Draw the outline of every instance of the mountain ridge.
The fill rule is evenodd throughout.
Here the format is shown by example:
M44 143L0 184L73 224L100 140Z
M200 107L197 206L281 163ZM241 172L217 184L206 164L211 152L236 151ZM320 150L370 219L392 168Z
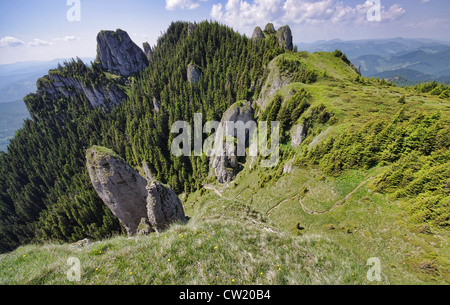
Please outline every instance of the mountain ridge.
M390 71L397 70L402 79L407 79L397 84L402 85L407 85L434 80L445 81L450 74L448 70L448 53L450 50L450 43L446 42L423 39L410 39L396 38L394 39L387 39L344 41L326 41L307 44L299 44L297 46L310 52L317 51L334 51L334 49L341 49L357 67L361 66L361 71L364 76L375 77L383 77L384 72L390 75ZM407 75L401 74L401 69L408 69L429 75L427 77L408 79Z
M194 29L188 23L176 22L159 38L148 67L137 75L125 77L73 61L53 72L69 75L86 87L116 85L127 97L108 111L94 107L79 89L72 95L35 94L30 97L36 118L28 120L11 143L10 152L0 155L0 247L4 253L32 240L44 244L22 246L0 258L1 283L66 284L70 282L62 271L67 257L78 256L83 267L81 283L198 284L369 284L367 261L377 256L382 263L381 284L414 283L448 283L448 188L445 183L450 177L448 147L450 142L447 85L431 84L402 89L389 82L360 76L343 52L300 52L286 50L269 25L265 27L270 34L256 42L218 23L201 22ZM263 156L237 161L242 170L230 181L221 184L211 173L209 157L174 157L168 147L176 135L169 132L173 123L181 119L192 124L195 113L202 112L204 121L219 120L230 107L248 103L255 107L256 121L280 121L279 161L272 169L260 166ZM185 224L174 224L163 232L127 239L121 236L125 230L95 192L85 164L86 150L95 145L106 147L128 163L137 172L150 172L153 178L170 185L178 195L190 220ZM191 63L201 72L197 83L189 83L188 68ZM29 263L30 258L45 263L39 270ZM95 241L79 248L77 241L85 238ZM59 253L62 260L53 259L50 253ZM58 247L54 240L67 242Z

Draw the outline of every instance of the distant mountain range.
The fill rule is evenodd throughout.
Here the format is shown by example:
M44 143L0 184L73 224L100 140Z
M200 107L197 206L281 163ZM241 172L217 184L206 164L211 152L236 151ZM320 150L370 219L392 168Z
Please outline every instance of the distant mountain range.
M9 140L13 138L16 131L22 127L24 119L30 118L28 111L23 99L28 93L37 92L36 83L39 78L47 74L49 70L57 67L58 63L62 63L70 59L56 59L51 61L33 61L14 63L12 64L0 65L0 151L6 152ZM82 58L83 62L90 63L91 58Z
M340 41L342 40L320 41L308 44L306 43L297 43L298 50L305 50L310 52L321 51L333 51L338 49L344 52L356 67L360 67L362 75L372 77L377 77L384 78L395 81L401 85L407 85L435 80L446 83L450 83L450 42L437 41L426 39L411 39L396 38L392 39L370 40Z
M60 59L62 58L49 61L31 61L0 65L0 103L6 103L21 100L28 94L36 91L36 83L37 79L47 74L49 69L57 68L58 64L70 59ZM81 58L84 62L89 63L93 58Z
M12 102L4 103L0 103L0 152L6 152L9 141L13 138L15 134L18 129L22 128L24 120L30 118L30 116L24 102L18 101L14 101Z

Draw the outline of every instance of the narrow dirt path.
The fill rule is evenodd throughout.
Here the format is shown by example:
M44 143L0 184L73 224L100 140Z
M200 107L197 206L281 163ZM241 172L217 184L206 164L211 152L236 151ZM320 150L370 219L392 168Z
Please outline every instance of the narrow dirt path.
M300 196L297 194L292 197L284 200L280 202L270 209L267 213L268 216L270 216L272 212L284 203L290 201L294 200L297 196Z
M355 193L370 180L375 177L371 177L366 179L362 182L351 192L343 199L335 202L331 208L323 211L313 211L307 208L303 203L299 194L294 195L290 198L282 200L270 209L267 213L268 216L270 216L274 210L275 210L285 203L293 200L297 197L299 197L299 203L304 212L311 215L319 215L327 213L346 203L350 197ZM223 193L211 185L203 185L203 188L214 191L220 198L226 198L221 194ZM244 188L236 197L237 198L245 190ZM256 194L252 194L252 201L254 196Z
M204 188L208 190L213 190L219 197L223 198L223 197L222 193L213 186L209 185L203 185Z
M342 205L346 203L350 197L352 195L355 193L370 180L374 178L375 177L370 177L365 180L359 185L343 199L338 201L335 203L333 205L330 209L322 211L316 212L317 211L312 211L305 207L301 199L301 197L299 197L299 203L305 213L312 215L319 215L327 213Z

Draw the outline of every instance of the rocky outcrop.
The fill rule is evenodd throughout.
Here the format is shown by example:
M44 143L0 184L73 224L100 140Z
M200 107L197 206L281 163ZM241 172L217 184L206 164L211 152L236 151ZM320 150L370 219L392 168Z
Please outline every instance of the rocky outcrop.
M198 83L200 78L200 74L196 67L192 64L192 63L188 65L187 70L187 79L190 84L196 84Z
M146 55L144 53L131 39L125 31L119 29L115 31L101 31L97 37L97 56L96 61L100 63L101 67L105 70L114 74L125 76L143 71L148 66L149 62Z
M268 23L265 28L263 32L259 26L255 27L252 37L252 42L259 43L261 39L268 35L274 35L277 39L280 47L290 51L294 50L292 31L288 25L281 27L277 31L272 23Z
M245 124L254 119L254 110L250 102L246 101L234 103L224 114L222 118L216 135L212 157L210 161L211 168L213 169L215 175L220 183L225 183L234 180L236 176L242 168L241 164L238 162L237 149L236 145L229 145L228 143L235 142L235 140L231 141L227 141L227 138L232 138L236 139L238 136L236 129L227 129L227 122L231 122L235 123L239 121ZM246 139L250 138L247 130L246 135Z
M191 36L193 33L197 28L197 24L193 23L189 23L187 28L187 32L188 36Z
M283 169L283 174L287 174L292 173L293 169L293 166L295 158L290 159L284 166Z
M86 155L87 163L87 167L91 181L96 191L105 204L118 219L127 232L129 236L137 234L145 235L150 233L154 229L159 232L165 229L173 222L184 222L186 219L181 201L171 188L163 185L156 181L152 180L151 175L146 172L147 179L144 178L121 158L112 151L103 147L94 146L87 151ZM145 166L144 171L149 169Z
M172 188L164 185L156 181L153 181L147 185L148 196L147 199L147 209L149 221L158 232L165 230L172 222L184 222L186 217L180 200Z
M132 80L125 78L131 74L139 72L145 69L148 65L148 60L143 51L136 45L131 40L127 33L121 30L115 32L109 31L101 31L97 37L97 58L92 68L85 66L82 62L72 63L65 67L58 66L58 69L50 70L48 75L40 78L37 83L37 95L48 100L57 100L62 98L79 99L83 96L87 99L93 108L103 108L105 112L109 112L115 105L119 104L127 97L123 87L132 87ZM117 75L111 77L104 75L102 69ZM146 49L150 58L152 55L152 50L147 42ZM39 116L33 112L33 109L29 109L33 118L39 120ZM72 67L76 64L76 68Z
M160 112L160 108L161 106L157 98L155 96L153 99L153 105L156 112L158 113Z
M259 43L264 36L263 32L259 26L256 26L254 30L252 36L252 41L255 43Z
M306 129L302 124L297 124L299 125L294 125L291 130L291 146L294 147L298 147L304 140L306 136L307 127Z
M268 34L275 34L276 32L275 28L273 24L274 23L268 23L265 28L264 32L266 32Z
M291 79L287 75L283 74L278 65L277 64L276 60L272 60L268 65L267 68L269 72L268 77L263 85L260 93L257 100L255 102L259 107L259 113L263 112L269 104L272 99L279 89L291 83Z
M117 85L114 81L108 81L108 83L95 85L91 83L85 84L78 78L71 76L64 76L59 73L58 70L51 70L48 75L41 78L37 83L37 94L41 96L45 96L52 100L57 100L61 98L79 98L79 94L84 95L93 108L103 107L106 111L111 110L113 106L122 102L126 95Z
M102 200L111 211L118 219L129 235L135 235L142 218L147 216L146 202L147 192L146 187L147 181L121 158L112 151L102 147L94 146L88 150L86 156L89 175L94 188Z
M289 26L287 25L278 29L276 34L280 47L284 48L287 50L292 51L293 49L293 39L292 32Z
M143 44L144 52L149 62L152 61L153 57L153 50L148 42L144 42Z

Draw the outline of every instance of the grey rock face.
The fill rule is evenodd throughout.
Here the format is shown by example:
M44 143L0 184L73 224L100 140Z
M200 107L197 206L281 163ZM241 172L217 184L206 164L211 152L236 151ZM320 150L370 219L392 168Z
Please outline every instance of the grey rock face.
M283 170L283 174L287 174L292 173L293 169L293 163L295 158L291 159L284 165Z
M156 98L155 96L153 99L153 105L156 112L159 113L160 109L161 106L159 102Z
M181 201L175 193L172 188L165 186L155 180L147 185L148 196L147 199L147 208L149 221L158 232L160 232L167 228L171 223L178 222L185 222L186 218Z
M148 42L144 42L143 44L144 52L149 62L152 61L153 57L153 50L150 46Z
M278 29L277 33L277 37L280 47L284 48L290 51L294 50L293 49L293 39L292 32L289 26L287 25Z
M260 27L258 25L254 30L252 36L252 41L255 43L259 43L262 38L264 38L264 35Z
M102 68L112 73L124 76L128 76L133 73L137 73L143 71L149 64L147 57L144 53L131 39L125 31L118 29L116 32L112 31L101 31L97 37L97 56L96 60L100 63Z
M188 26L187 31L188 29L188 36L191 36L194 31L196 30L197 26L197 24L191 23L189 23Z
M196 84L198 83L200 78L200 74L198 70L197 70L193 64L189 64L187 70L187 77L188 81L192 86L192 84Z
M306 136L306 128L304 128L304 126L300 124L298 124L293 127L291 131L291 143L292 147L298 147L304 140Z
M90 103L93 108L102 107L109 111L115 105L120 103L127 96L117 86L114 82L110 81L107 88L100 86L95 86L91 84L84 85L80 80L73 77L67 77L52 73L48 73L50 74L45 76L41 79L49 80L45 82L38 82L38 88L37 93L41 96L45 95L54 100L65 97L68 98L77 98L79 94L83 94Z
M92 183L96 191L105 204L118 219L126 230L129 236L137 234L146 235L155 230L159 232L165 229L173 222L182 222L186 221L183 207L181 202L173 190L152 179L147 167L144 164L144 171L148 181L112 151L102 147L94 146L88 150L86 155L88 172Z
M272 34L276 33L275 27L274 27L273 23L268 23L265 28L264 32L266 32L268 34Z
M215 139L215 148L210 163L215 175L218 179L219 183L225 183L234 180L236 176L242 167L238 162L237 149L236 145L229 145L225 138L232 138L236 139L238 136L236 129L227 129L227 122L241 122L244 124L254 119L254 110L249 102L245 101L244 102L236 103L229 108L223 115ZM220 146L220 140L223 140L222 145L222 153L218 149ZM246 131L246 139L248 139L248 131ZM224 137L221 139L221 134Z
M147 216L146 201L147 193L146 189L147 181L143 178L130 166L113 152L104 148L95 146L87 151L86 160L87 158L87 167L91 181L95 189L99 196L117 218L126 230L129 236L136 234L137 230L142 218Z

